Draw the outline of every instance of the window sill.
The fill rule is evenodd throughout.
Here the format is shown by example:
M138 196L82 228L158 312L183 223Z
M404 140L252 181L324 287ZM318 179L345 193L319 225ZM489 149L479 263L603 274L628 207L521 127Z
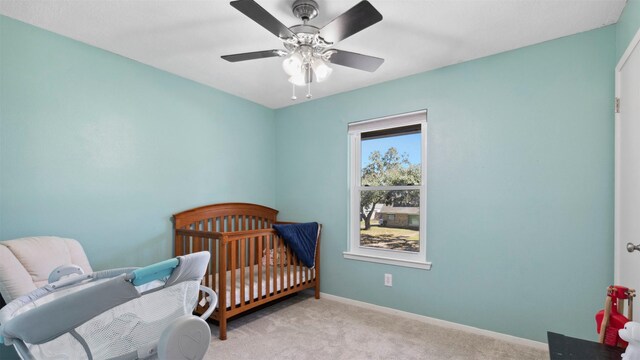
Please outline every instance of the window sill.
M407 267L421 269L426 270L430 270L432 266L432 262L422 262L418 261L402 260L394 258L379 256L367 255L359 254L351 252L343 252L344 259L347 259L385 264L397 266Z

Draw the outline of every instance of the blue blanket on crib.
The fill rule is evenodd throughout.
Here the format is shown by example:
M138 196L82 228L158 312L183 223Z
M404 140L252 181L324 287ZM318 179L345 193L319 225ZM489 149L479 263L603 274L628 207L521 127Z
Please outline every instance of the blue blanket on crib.
M298 258L307 268L312 269L315 267L315 258L319 226L318 222L309 222L311 223L287 224L274 224L273 227L276 231L284 240Z

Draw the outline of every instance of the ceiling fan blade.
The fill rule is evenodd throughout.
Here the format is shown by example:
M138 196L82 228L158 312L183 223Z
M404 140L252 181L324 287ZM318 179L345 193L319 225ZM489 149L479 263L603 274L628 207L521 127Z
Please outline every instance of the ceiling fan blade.
M253 0L239 0L235 1L231 1L229 4L275 35L281 38L290 38L295 36L295 34L272 15Z
M333 20L328 24L323 27L320 31L321 36L326 42L335 43L344 39L378 22L382 20L382 16L368 1L364 0Z
M249 60L281 56L287 52L280 50L266 50L264 51L260 51L227 55L221 56L221 58L226 60L230 62L235 62Z
M384 61L384 59L352 52L345 51L336 49L332 49L332 51L336 51L328 58L331 63L353 68L366 71L372 72L376 71L379 67Z

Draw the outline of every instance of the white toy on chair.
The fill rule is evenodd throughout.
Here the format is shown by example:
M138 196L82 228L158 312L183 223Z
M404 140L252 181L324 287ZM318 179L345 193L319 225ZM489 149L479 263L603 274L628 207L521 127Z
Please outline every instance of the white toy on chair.
M624 327L625 328L619 330L619 335L622 340L629 342L625 352L622 356L622 359L627 360L640 360L640 323L636 322L627 322Z

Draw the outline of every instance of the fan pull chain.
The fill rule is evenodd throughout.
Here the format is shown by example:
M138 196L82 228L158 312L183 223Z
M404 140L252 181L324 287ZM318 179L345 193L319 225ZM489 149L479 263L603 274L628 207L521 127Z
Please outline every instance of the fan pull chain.
M297 100L297 97L295 93L296 87L296 85L294 84L292 84L292 95L291 100L293 101Z
M309 99L312 97L311 90L311 82L307 83L307 91L306 98Z

